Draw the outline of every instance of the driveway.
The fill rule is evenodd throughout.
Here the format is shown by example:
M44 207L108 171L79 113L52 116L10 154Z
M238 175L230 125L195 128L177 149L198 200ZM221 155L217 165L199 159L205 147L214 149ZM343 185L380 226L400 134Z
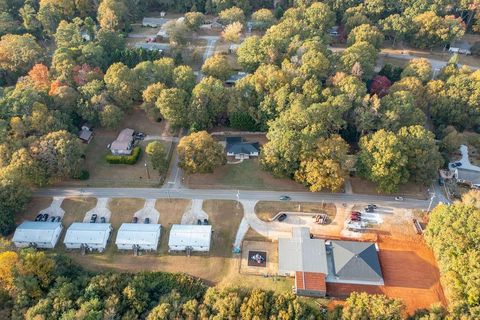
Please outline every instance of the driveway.
M462 156L460 160L455 161L451 163L449 163L449 167L450 169L454 169L455 168L451 165L456 162L460 162L462 165L457 168L473 171L480 172L480 167L472 164L471 163L469 159L468 148L465 144L460 146L460 151Z

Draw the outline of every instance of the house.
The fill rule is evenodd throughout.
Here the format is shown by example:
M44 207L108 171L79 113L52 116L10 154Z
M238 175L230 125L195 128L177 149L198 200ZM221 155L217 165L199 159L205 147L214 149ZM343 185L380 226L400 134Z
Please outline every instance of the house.
M227 156L235 157L235 159L248 159L251 157L259 157L259 144L256 142L243 142L242 137L226 137L226 148Z
M90 143L93 138L94 134L93 133L92 126L88 123L84 123L86 124L83 124L77 135L80 140L85 143Z
M170 231L168 246L169 246L169 251L199 251L206 252L210 250L212 227L211 225L195 225L173 224Z
M453 175L457 182L458 183L467 185L471 188L477 189L480 188L480 171L466 169L460 168L456 168L454 171Z
M451 53L458 53L467 55L471 55L471 50L470 50L472 46L471 45L468 41L462 40L457 40L450 44L448 51Z
M60 222L51 222L29 221L25 221L16 228L14 235L12 240L16 247L22 248L30 246L38 248L44 248L53 249L58 241L63 227Z
M65 236L64 243L67 249L95 250L101 252L105 249L112 230L111 223L72 223L68 229Z
M225 82L226 85L231 86L235 85L236 82L241 79L247 76L249 74L245 72L237 72L237 73L230 76Z
M290 276L295 278L294 285L294 292L299 295L322 297L327 294L327 283L336 283L370 285L384 285L376 244L369 242L343 241L327 241L320 239L311 239L309 228L303 227L294 227L292 231L292 238L279 238L278 245L279 260L278 269L278 274L282 276Z
M166 51L170 48L170 45L167 43L146 42L139 42L141 43L136 43L135 46L137 48L142 48L148 50L154 51L155 50L159 51L162 53Z
M142 21L142 26L145 27L150 27L154 28L159 27L166 23L168 20L164 18L145 17Z
M115 243L119 250L141 250L156 251L158 246L159 241L161 232L161 224L152 224L130 223L123 223L120 227L118 231Z
M134 136L133 138L134 130L132 129L126 128L121 131L115 141L111 143L110 148L111 151L113 155L129 155L132 153L132 149L134 142Z
M279 238L278 243L279 258L278 269L279 275L295 277L294 288L294 292L299 295L324 297L326 294L326 285L325 278L328 271L327 264L325 241L320 239L310 239L310 229L304 227L292 228L292 238Z

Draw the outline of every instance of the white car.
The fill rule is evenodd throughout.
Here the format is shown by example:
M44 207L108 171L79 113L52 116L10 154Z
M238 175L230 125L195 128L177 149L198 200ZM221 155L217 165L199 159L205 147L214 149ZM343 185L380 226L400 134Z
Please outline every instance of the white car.
M403 201L404 199L404 198L400 196L396 196L395 199L397 201Z

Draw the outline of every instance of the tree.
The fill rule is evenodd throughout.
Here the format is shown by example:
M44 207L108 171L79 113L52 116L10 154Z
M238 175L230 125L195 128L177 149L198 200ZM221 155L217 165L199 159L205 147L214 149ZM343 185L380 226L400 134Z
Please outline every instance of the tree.
M187 12L184 17L185 17L185 24L189 29L193 31L197 31L204 22L205 21L205 17L202 13L198 12Z
M379 21L379 26L380 25L383 32L387 37L392 39L394 47L397 40L403 40L407 35L410 31L411 27L411 21L406 17L399 14L392 14L384 19Z
M219 117L226 112L226 107L228 103L228 97L226 93L227 91L224 87L221 81L209 76L202 79L195 87L192 92L192 96L189 110L190 122L194 128L198 129L209 128L214 124L220 122Z
M262 8L254 12L251 17L252 22L255 29L264 30L268 29L271 26L276 22L276 18L271 10Z
M79 47L83 44L83 39L81 34L80 27L78 23L69 23L63 19L59 24L54 36L55 38L55 42L58 48L75 49Z
M353 292L346 301L346 303L342 313L342 319L363 319L394 320L402 320L405 307L401 301L397 299L393 299L389 298L384 295L370 295L364 292L361 293Z
M367 24L363 24L356 27L350 32L348 36L347 43L350 46L358 42L364 41L368 43L377 49L381 49L379 48L383 45L384 36L377 27Z
M19 25L18 21L15 20L10 13L6 12L1 12L0 15L0 36L7 34L15 33L18 29Z
M327 4L320 2L315 2L305 10L305 20L309 27L313 30L315 35L322 35L335 25L335 14L331 10Z
M246 18L244 13L243 10L237 7L231 7L231 8L223 10L219 13L219 22L223 24L224 25L228 25L234 22L239 22L243 24L245 23Z
M161 115L167 120L172 128L176 128L187 127L189 124L189 119L191 115L189 114L187 98L188 98L188 94L184 90L175 88L161 90L157 100L156 101L156 106L160 111Z
M127 109L131 107L134 101L138 101L140 93L136 86L139 84L138 80L136 77L136 73L129 69L128 67L121 63L113 63L108 69L105 75L104 80L106 84L106 87L112 97L123 110Z
M380 97L382 97L386 95L391 85L391 81L385 76L378 75L374 77L373 77L372 81L370 85L370 90L369 90L371 94L375 94Z
M246 71L251 72L255 71L259 66L265 59L265 55L263 52L263 48L260 39L256 36L252 36L245 39L240 46L237 51L237 57L238 62Z
M167 87L162 83L158 82L150 85L144 90L142 94L143 100L142 108L143 108L147 115L147 117L155 121L160 121L162 118L162 116L159 109L156 105L157 100L162 92Z
M474 206L478 209L480 209L480 191L478 190L471 190L462 195L462 203L465 203L463 204Z
M150 162L154 170L157 170L160 174L164 174L168 171L168 166L167 155L164 147L162 143L158 141L153 141L148 144L145 150L149 157Z
M465 31L465 26L460 18L456 18L451 16L441 17L432 11L426 11L413 18L414 33L412 39L412 43L420 48L430 48L441 45L444 46L462 37Z
M17 76L22 75L32 68L34 64L39 62L42 56L40 47L36 42L34 37L30 34L16 35L8 34L1 37L0 42L0 69L3 69L9 73L11 79L16 79Z
M409 61L407 65L403 71L401 75L402 78L409 77L415 77L420 79L424 84L432 78L432 67L430 63L427 59L423 58L416 58Z
M103 0L98 7L98 11L97 15L100 26L102 28L108 29L114 31L122 30L125 26L127 12L127 8L123 0Z
M347 143L338 135L334 135L329 138L320 138L315 149L302 156L299 168L295 175L295 180L309 187L310 191L315 192L327 189L334 191L340 190L343 186L347 173L345 165L347 154L349 147Z
M187 172L191 174L196 173L205 173L212 172L217 167L226 163L226 157L222 146L216 141L205 131L200 131L181 138L177 148L179 159L179 166Z
M366 42L362 41L363 42L357 42L355 43L344 51L340 58L343 68L346 72L350 72L355 63L359 63L363 71L363 79L369 79L373 76L374 68L376 64L377 56L377 50L370 44Z
M377 184L380 190L389 193L396 191L400 185L408 182L409 174L407 168L408 158L400 141L394 133L381 129L373 134L360 138L360 151L358 157L358 161L357 165L359 174L364 177Z
M415 106L413 95L406 91L398 91L390 93L382 98L380 111L382 115L381 117L382 127L388 130L394 131L398 131L401 127L413 125L423 125L426 119L425 115L420 109Z
M0 283L2 288L8 291L14 290L14 271L13 273L14 268L18 262L19 259L17 253L13 251L7 251L3 252L0 252Z
M49 72L48 67L42 64L35 64L32 68L28 73L29 78L33 81L33 84L36 89L45 91L49 90L51 85L50 76Z
M187 44L188 37L189 37L191 33L188 29L185 23L185 22L177 20L171 20L164 25L164 29L165 29L168 35L169 41L172 45L179 46L183 46Z
M103 127L111 129L115 129L119 127L124 117L124 112L118 107L114 105L110 104L107 104L100 113L100 122Z
M30 197L30 189L18 179L6 177L1 174L0 179L0 234L5 236L11 233L15 227L15 222L14 215L24 209Z
M192 91L195 85L196 81L196 77L191 67L184 65L183 65L176 67L173 71L173 80L176 87L183 90L188 93Z
M243 26L244 25L239 22L234 22L226 26L222 33L222 37L225 41L230 42L238 43L240 40L241 35L243 27Z
M206 59L202 67L202 71L206 76L210 76L224 81L228 79L228 78L232 72L232 70L230 66L227 57L224 55L216 54Z

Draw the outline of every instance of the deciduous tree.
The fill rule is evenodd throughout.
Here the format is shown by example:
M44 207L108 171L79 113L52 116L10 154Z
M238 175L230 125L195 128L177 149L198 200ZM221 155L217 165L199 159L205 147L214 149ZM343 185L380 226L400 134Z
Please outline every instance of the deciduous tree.
M205 131L200 131L189 135L182 138L179 143L177 149L179 160L179 166L188 173L202 173L213 172L214 169L226 163L226 157L222 146L216 141Z

